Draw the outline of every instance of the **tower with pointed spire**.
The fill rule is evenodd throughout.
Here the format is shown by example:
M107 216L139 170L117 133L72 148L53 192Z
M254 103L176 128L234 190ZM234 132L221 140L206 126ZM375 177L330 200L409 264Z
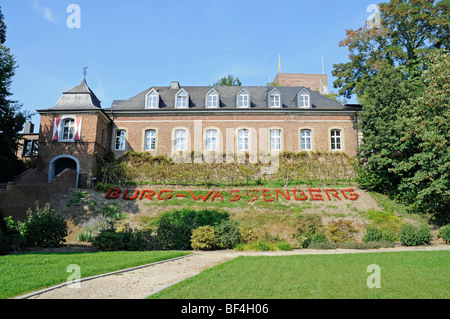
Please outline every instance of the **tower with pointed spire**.
M101 102L89 87L84 76L80 84L63 93L58 102L52 107L45 109L37 110L41 117L39 143L39 159L38 168L48 173L48 181L51 182L53 178L67 168L77 171L77 181L75 187L90 187L97 170L97 161L95 155L104 156L108 150L109 140L109 130L111 119L102 109Z

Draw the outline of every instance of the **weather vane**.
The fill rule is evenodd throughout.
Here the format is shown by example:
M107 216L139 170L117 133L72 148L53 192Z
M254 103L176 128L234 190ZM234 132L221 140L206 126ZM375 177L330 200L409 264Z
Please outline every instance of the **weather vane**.
M87 74L87 68L89 67L84 67L83 70L83 74L85 78Z

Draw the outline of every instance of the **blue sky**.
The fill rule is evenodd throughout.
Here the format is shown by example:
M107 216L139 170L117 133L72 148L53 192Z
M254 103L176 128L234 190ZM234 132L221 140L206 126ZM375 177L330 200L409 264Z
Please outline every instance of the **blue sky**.
M336 92L332 85L334 79L331 74L333 64L348 61L348 50L337 45L345 38L345 30L361 28L370 14L366 11L369 4L378 3L371 0L317 0L313 1L297 0L281 0L273 1L259 0L159 1L139 0L117 1L95 0L2 0L0 4L8 29L6 44L15 56L18 66L12 85L13 98L23 104L23 109L33 111L55 105L62 93L79 84L83 78L82 71L87 66L87 83L102 102L103 108L110 107L113 100L129 98L153 86L169 86L171 81L179 81L182 86L195 86L210 85L220 78L229 74L239 77L243 85L264 85L275 78L278 70L278 57L281 56L281 71L288 73L322 73L322 55L324 60L324 68L329 80L329 90ZM68 28L67 20L73 12L66 12L71 3L80 7L80 28ZM31 120L39 128L39 115L35 114Z

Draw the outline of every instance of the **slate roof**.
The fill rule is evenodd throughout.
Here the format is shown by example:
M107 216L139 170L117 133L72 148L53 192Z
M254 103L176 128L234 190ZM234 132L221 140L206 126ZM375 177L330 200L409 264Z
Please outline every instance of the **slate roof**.
M37 112L67 111L82 111L97 110L101 109L101 102L87 84L84 78L83 81L77 86L65 92L55 106L47 109L39 110Z
M149 114L169 112L184 112L188 109L180 109L175 108L175 97L179 90L184 89L189 95L189 111L216 112L226 111L249 112L252 110L265 110L280 111L280 108L268 108L268 102L269 94L274 88L281 94L282 110L289 111L300 111L323 110L336 111L355 110L355 107L345 106L316 92L304 87L264 87L260 86L228 87L214 87L219 92L220 108L205 108L206 100L206 95L213 87L210 86L182 86L178 89L173 89L167 87L152 87L127 100L115 100L110 108L104 109L106 113L115 112L148 112ZM145 109L146 95L153 89L157 91L160 96L159 109ZM251 108L236 108L236 95L244 88L250 94ZM310 95L311 103L311 108L305 109L299 109L297 102L297 94L303 90L307 91Z

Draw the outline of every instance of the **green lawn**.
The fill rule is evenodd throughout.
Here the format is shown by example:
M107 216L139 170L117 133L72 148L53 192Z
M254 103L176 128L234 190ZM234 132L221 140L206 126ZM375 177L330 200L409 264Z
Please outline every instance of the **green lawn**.
M375 299L429 299L450 299L450 251L431 251L429 252L394 252L384 253L380 252L351 254L306 255L273 257L240 257L215 267L155 294L150 298L201 299L285 299L360 299L364 298ZM367 288L367 280L372 273L367 271L367 266L375 264L380 267L381 288Z
M83 278L142 265L177 257L188 254L183 252L169 251L160 251L156 252L108 252L86 253L75 252L59 253L31 253L15 255L0 256L0 299L4 299L13 297L49 287L66 282L73 273L73 271L67 273L67 267L72 264L80 265L81 277Z

